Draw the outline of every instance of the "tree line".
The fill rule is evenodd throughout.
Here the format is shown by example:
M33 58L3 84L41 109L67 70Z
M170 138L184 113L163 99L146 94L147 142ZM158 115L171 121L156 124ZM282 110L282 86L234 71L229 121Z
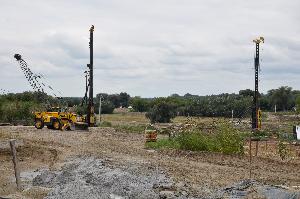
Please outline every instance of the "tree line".
M245 117L250 116L253 97L254 92L249 89L241 90L237 93L226 93L215 95L202 96L194 95L188 93L184 95L173 94L167 97L149 98L144 98L136 96L132 98L128 93L124 92L117 94L98 93L94 99L95 107L95 113L98 114L100 96L101 98L101 112L104 114L112 114L115 108L123 107L127 108L131 105L132 111L139 112L147 112L147 117L152 120L162 122L169 122L169 119L164 119L174 117L178 115L183 116L188 116L231 117L232 111L235 117ZM36 110L46 110L46 106L65 106L74 107L78 114L86 114L86 105L82 103L82 98L78 97L65 97L62 99L55 98L44 93L27 92L13 94L13 93L0 95L0 122L12 122L16 120L29 120L32 116L32 112ZM269 90L266 94L260 93L259 98L260 108L264 111L274 111L275 106L278 111L300 111L300 91L291 89L291 87L283 86L276 89Z

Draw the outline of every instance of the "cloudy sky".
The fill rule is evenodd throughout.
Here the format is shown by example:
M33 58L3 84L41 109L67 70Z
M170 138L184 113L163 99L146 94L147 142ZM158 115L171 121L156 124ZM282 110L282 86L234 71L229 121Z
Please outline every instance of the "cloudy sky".
M254 50L254 44L252 40L258 36L265 36L265 42L262 46L261 57L260 91L265 92L272 88L287 85L300 90L300 0L255 0L249 1L233 0L77 0L1 0L0 11L0 88L15 92L20 92L31 89L18 64L12 56L18 52L27 62L33 72L45 74L46 82L66 96L84 96L84 78L83 73L89 60L89 52L88 43L90 25L95 24L94 41L95 92L118 93L124 90L133 96L154 97L152 96L167 96L173 93L183 94L188 93L203 95L226 92L233 93L245 88L254 88L254 68L253 64Z

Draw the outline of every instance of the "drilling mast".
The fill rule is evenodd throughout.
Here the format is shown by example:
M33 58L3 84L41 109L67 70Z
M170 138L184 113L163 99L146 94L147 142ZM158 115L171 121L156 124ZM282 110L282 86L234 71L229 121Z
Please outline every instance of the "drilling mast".
M264 42L264 37L259 37L253 40L253 41L255 44L255 50L256 50L254 59L255 71L255 88L253 98L252 116L252 129L257 129L258 127L258 112L259 108L258 95L259 95L258 88L258 75L260 63L259 62L259 55L260 49L259 49L261 41L263 44Z
M94 25L92 25L89 31L90 31L90 39L89 43L90 53L90 63L86 65L89 69L89 96L88 105L87 116L87 120L88 126L93 127L95 124L94 108L93 97L93 39Z

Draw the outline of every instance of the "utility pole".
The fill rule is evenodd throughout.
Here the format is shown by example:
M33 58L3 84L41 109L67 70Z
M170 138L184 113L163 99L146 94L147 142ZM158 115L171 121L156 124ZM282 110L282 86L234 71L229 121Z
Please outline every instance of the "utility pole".
M257 129L258 127L258 112L259 108L258 97L259 92L258 91L258 81L259 63L259 49L261 41L263 43L264 43L264 39L263 37L259 37L259 38L253 40L254 44L255 42L256 49L255 47L256 51L254 60L255 68L255 89L253 99L252 116L252 129Z
M89 43L90 53L90 63L87 65L89 69L89 99L87 115L87 122L90 127L94 126L95 122L93 97L93 38L94 26L92 25L89 31L90 31L90 39Z

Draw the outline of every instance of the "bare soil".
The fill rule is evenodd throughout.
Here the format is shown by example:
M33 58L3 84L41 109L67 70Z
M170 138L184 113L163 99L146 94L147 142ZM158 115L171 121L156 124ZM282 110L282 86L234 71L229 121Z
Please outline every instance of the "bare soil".
M12 198L42 198L46 196L49 190L35 187L21 192L17 191L13 178L14 174L10 154L8 142L11 138L17 139L17 152L20 163L20 167L22 172L45 168L53 171L59 169L69 157L91 156L105 160L116 167L129 167L132 165L139 165L140 169L158 168L162 170L176 182L188 185L189 194L205 196L211 195L214 191L231 185L242 180L249 178L250 171L249 158L247 154L242 156L234 155L226 155L215 153L197 152L186 152L174 150L162 150L158 151L150 150L145 148L145 139L143 134L125 133L117 132L112 128L90 128L89 131L57 131L46 129L38 130L33 127L12 126L0 127L0 196L9 196ZM251 167L252 179L267 184L285 186L291 189L295 190L299 189L300 181L300 160L296 159L283 161L277 158L259 155L253 158ZM262 151L264 147L263 142L260 146ZM265 152L258 152L262 154Z

